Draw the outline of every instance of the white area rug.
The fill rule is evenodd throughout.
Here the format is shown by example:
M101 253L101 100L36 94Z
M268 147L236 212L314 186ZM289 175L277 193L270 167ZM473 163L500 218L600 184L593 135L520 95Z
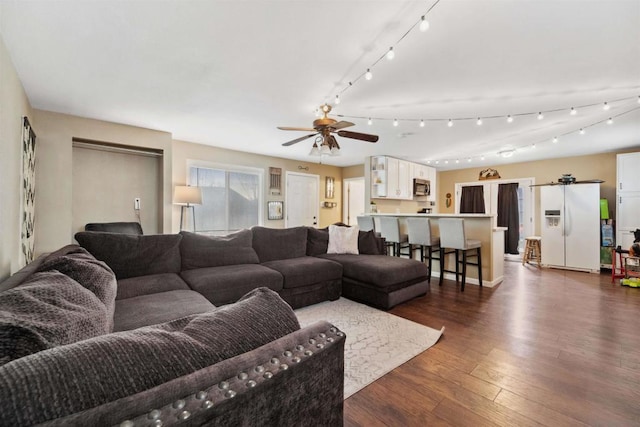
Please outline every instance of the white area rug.
M389 372L427 349L436 343L444 331L444 327L439 331L388 313L341 297L338 301L329 301L295 310L302 327L309 325L320 320L326 320L346 333L345 351L345 374L344 395L345 399Z

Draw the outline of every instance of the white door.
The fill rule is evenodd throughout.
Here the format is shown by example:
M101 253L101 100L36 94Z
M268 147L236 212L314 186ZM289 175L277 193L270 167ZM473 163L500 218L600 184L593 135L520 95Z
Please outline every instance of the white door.
M564 190L565 186L559 185L554 186L544 186L540 187L541 212L542 216L541 233L541 261L543 265L558 266L565 266L565 243L564 220Z
M364 178L355 178L351 179L345 179L343 185L343 222L349 225L357 225L357 216L365 213L365 182Z
M576 184L564 186L565 190L565 258L567 267L598 271L600 266L600 223L599 206L600 184Z
M315 175L287 172L286 177L285 227L308 226L317 227L319 215L319 176Z
M640 180L638 180L637 175L638 166L640 163L640 153L630 153L626 154L621 154L617 156L617 171L618 191L640 191Z

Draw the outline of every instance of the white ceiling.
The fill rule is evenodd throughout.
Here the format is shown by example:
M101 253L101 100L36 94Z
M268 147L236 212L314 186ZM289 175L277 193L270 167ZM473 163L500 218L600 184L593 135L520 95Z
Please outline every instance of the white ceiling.
M342 147L340 157L322 157L322 163L344 166L362 163L365 156L383 154L434 164L441 170L593 153L640 147L640 108L640 102L640 1L530 0L442 0L426 15L431 29L423 33L416 28L399 40L436 1L238 1L0 1L1 33L33 107L42 109L167 131L176 139L299 160L319 160L308 155L313 138L287 148L280 145L305 133L276 130L276 126L311 126L315 108L346 88L333 112L357 124L349 130L381 135L377 144L337 137ZM393 45L396 56L392 62L382 59L373 69L373 80L356 79ZM505 115L555 110L539 121L535 115L518 116L508 125ZM506 147L516 148L515 155L505 160L496 154ZM570 106L598 104L580 109L576 117L568 114ZM474 118L447 127L447 118ZM475 117L501 116L476 126ZM370 127L365 120L351 117L378 117ZM589 126L613 116L614 123ZM601 107L606 100L612 106L608 112ZM392 126L392 118L399 118L399 127ZM427 122L424 128L417 126L421 118ZM551 138L562 135L555 145ZM576 133L585 126L586 135Z

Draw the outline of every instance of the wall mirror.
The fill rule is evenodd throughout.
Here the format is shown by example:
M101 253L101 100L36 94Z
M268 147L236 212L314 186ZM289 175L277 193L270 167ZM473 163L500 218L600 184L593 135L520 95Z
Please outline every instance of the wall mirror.
M283 218L283 202L281 201L269 201L268 204L268 220L282 220Z

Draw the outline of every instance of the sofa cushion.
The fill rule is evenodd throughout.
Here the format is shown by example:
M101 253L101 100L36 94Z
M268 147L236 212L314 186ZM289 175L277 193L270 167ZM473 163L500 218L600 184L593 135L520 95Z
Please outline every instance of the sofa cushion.
M160 235L129 235L113 233L91 232L80 232L75 234L76 240L96 258L106 262L116 275L117 279L164 273L178 273L181 268L180 248L179 247L182 236L178 234Z
M383 255L362 255L340 254L326 254L319 257L339 263L343 266L343 276L352 279L379 287L385 288L398 283L410 282L416 279L421 278L427 279L427 266L419 261L408 259Z
M95 294L71 278L57 271L36 272L19 286L0 294L0 364L51 348L105 334L110 333L113 320L106 307Z
M269 261L295 258L306 256L307 236L307 227L297 227L282 229L275 229L256 226L251 229L253 236L253 246L258 256L261 263Z
M69 245L65 251L59 254L53 253L38 267L37 271L48 271L55 270L69 277L90 291L94 293L105 306L107 310L107 319L109 323L109 331L111 331L115 302L117 285L114 273L103 261L99 261L84 249L76 245Z
M216 308L204 297L193 290L174 290L170 291L137 296L125 299L117 300L114 318L114 331L132 330L137 328L172 321L187 316L211 311Z
M359 229L357 226L353 227L346 227L334 225L329 225L329 241L327 251L327 253L338 254L358 254L358 233Z
M251 230L242 230L235 233L224 236L205 236L183 231L180 233L183 237L180 243L180 249L182 261L182 270L187 270L206 267L214 267L227 265L248 264L259 264L258 256L252 246L252 234Z
M316 256L327 253L329 240L328 228L318 229L308 227L307 247L306 254L310 256ZM383 255L383 246L379 237L377 237L375 231L364 231L360 230L358 234L358 250L359 254L376 255Z
M249 291L259 287L265 287L275 291L280 291L283 287L283 276L278 272L261 265L251 264L204 268L184 271L180 274L190 287L204 296L216 305L228 304L236 301Z
M338 263L323 259L305 256L299 258L284 260L271 261L261 264L267 267L277 271L284 277L283 288L286 289L308 286L317 283L333 280L341 280L343 271L342 266Z
M165 292L173 290L190 290L189 286L182 279L177 273L162 273L117 280L117 289L116 300L130 298L142 295Z
M269 343L299 329L297 318L290 307L274 292L263 288L253 291L236 304L220 308L214 311L177 320L166 324L106 335L45 351L13 361L0 367L0 425L33 425L89 409L143 391Z

